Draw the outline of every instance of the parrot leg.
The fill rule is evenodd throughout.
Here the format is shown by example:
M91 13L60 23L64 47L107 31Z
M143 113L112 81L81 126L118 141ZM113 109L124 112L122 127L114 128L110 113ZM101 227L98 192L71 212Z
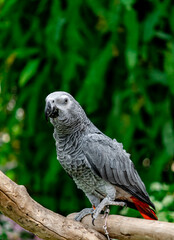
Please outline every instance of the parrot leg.
M106 206L106 209L105 209L103 218L105 218L105 224L103 226L104 232L105 230L105 235L106 235L108 240L110 240L109 233L107 229L107 221L109 214L110 211L109 206Z
M121 206L123 207L128 205L124 202L118 201L114 201L109 198L109 197L105 197L107 198L104 198L101 202L96 208L93 212L92 215L92 222L94 226L94 222L96 218L97 218L100 213L104 208L105 207L108 205L112 205Z
M85 216L93 213L94 209L92 208L86 208L82 210L75 216L74 220L75 219L77 221L81 221L81 219L85 217Z
M105 207L104 214L102 217L103 218L107 218L110 212L109 205Z

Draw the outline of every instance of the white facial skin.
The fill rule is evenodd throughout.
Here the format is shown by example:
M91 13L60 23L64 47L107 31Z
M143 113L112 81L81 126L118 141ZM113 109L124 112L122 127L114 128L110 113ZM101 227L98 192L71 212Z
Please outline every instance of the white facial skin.
M50 120L52 124L57 126L58 124L64 126L62 125L70 126L76 123L77 122L79 122L80 118L78 117L82 114L78 114L82 111L82 109L78 103L71 95L64 92L55 92L50 94L49 94L46 99L46 107L45 114L46 112L46 117L50 117ZM49 109L48 107L49 104Z
M73 100L72 102L72 97L71 97L63 92L56 92L49 94L46 99L46 113L48 116L48 117L55 118L60 116L63 112L65 113L72 108ZM57 117L55 113L55 117L54 117L54 113L52 116L51 112L53 109L57 109L58 115ZM47 108L48 104L50 109Z
M72 102L71 102L70 98L67 94L63 94L60 92L55 92L50 94L49 94L46 99L46 102L50 102L50 103L52 107L55 106L60 110L66 111L65 110L69 108L70 108Z

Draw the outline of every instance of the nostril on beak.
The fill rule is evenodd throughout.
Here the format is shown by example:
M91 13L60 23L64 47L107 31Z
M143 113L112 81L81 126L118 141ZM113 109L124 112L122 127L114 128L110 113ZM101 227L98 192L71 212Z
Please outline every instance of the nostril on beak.
M48 120L48 118L54 118L58 117L59 113L58 108L55 106L51 106L51 104L52 102L53 104L54 99L53 101L49 102L46 103L45 111L45 115L47 122Z

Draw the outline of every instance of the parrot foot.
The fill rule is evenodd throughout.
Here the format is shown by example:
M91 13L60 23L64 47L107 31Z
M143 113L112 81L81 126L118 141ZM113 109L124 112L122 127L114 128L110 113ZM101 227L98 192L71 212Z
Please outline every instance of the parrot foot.
M75 216L74 220L75 219L77 221L81 221L83 217L84 218L86 215L90 215L91 214L92 216L94 209L93 208L86 208L82 210Z
M105 207L104 214L102 217L103 218L107 218L110 212L109 205Z
M118 201L109 200L111 199L109 197L105 197L107 198L104 198L101 202L96 208L93 212L92 215L92 222L94 226L94 222L95 220L103 209L107 206L112 205L121 206L123 207L128 205L124 202Z

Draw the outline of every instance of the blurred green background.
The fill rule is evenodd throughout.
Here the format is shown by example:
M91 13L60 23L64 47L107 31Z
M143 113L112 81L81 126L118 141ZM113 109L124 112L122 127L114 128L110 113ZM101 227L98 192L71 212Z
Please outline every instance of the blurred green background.
M16 182L25 185L33 198L46 207L65 215L80 210L90 204L82 192L76 188L75 184L64 171L56 159L56 153L55 144L52 136L53 128L51 124L46 122L44 116L45 98L49 93L59 90L68 91L78 100L85 110L88 116L97 127L109 136L123 143L125 149L131 154L131 158L145 184L153 202L156 204L158 219L166 221L174 221L174 134L173 130L174 96L174 4L172 0L94 0L30 0L26 1L12 0L0 0L0 134L0 169ZM120 214L140 217L139 213L133 210L123 209ZM113 213L121 212L119 208L113 207Z

